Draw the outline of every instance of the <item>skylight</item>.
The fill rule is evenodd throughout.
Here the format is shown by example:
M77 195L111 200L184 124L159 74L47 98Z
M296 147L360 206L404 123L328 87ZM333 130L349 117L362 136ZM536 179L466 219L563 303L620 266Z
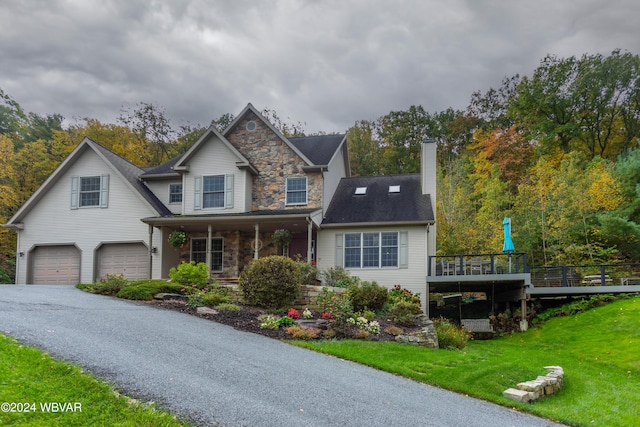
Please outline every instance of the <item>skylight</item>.
M400 185L390 185L389 188L389 193L399 193L400 191Z
M356 187L354 194L357 195L362 195L366 194L367 188L368 187Z

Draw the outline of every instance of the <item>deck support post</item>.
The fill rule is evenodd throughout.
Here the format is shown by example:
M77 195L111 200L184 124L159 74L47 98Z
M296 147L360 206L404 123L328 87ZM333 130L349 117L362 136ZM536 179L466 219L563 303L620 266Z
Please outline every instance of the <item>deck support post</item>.
M526 299L526 287L523 286L522 290L521 303L521 312L522 318L520 322L520 331L523 332L527 330L528 328L528 324L526 310L527 310Z

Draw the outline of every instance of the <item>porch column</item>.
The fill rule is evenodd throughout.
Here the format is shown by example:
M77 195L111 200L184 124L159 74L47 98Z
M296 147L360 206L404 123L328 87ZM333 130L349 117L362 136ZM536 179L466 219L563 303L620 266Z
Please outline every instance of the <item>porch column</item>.
M259 224L257 223L255 224L254 225L255 234L254 243L254 258L256 261L259 257Z
M210 268L211 264L211 248L212 230L212 226L210 223L208 226L208 231L206 243L206 263L208 268Z
M307 245L307 261L310 265L313 260L312 255L312 239L313 223L310 217L307 217L308 226Z
M149 236L148 251L148 279L152 279L153 256L153 225L149 224L148 229Z

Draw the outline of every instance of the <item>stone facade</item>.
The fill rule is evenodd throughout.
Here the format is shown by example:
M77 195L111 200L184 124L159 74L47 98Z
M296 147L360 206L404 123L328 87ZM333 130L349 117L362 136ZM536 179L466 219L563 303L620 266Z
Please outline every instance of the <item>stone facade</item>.
M249 113L244 120L241 120L227 137L230 143L243 154L258 171L259 175L253 177L252 204L252 210L274 210L303 208L322 208L323 178L321 172L305 172L302 168L306 163L261 120L256 117L253 113ZM299 205L291 206L286 206L286 178L307 176L307 204L303 206ZM255 129L247 131L247 124L252 120L255 124Z

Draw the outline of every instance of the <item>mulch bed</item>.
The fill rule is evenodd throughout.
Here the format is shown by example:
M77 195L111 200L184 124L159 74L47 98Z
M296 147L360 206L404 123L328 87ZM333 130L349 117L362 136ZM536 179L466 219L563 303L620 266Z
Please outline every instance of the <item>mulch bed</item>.
M241 310L236 312L232 311L220 311L216 314L198 314L197 309L189 306L184 302L180 301L166 300L155 300L148 303L151 305L165 309L176 311L196 316L222 324L230 326L238 330L262 335L275 339L283 340L293 338L282 328L277 330L261 329L260 327L259 316L267 314L266 310L256 307L241 305ZM379 335L370 335L366 340L379 341L395 341L395 336L383 331L389 326L394 326L393 322L387 319L379 318L374 319L379 322L381 331ZM402 327L404 333L409 333L421 329L417 326L415 327ZM315 319L320 318L320 313L313 313ZM284 314L276 314L277 317Z

